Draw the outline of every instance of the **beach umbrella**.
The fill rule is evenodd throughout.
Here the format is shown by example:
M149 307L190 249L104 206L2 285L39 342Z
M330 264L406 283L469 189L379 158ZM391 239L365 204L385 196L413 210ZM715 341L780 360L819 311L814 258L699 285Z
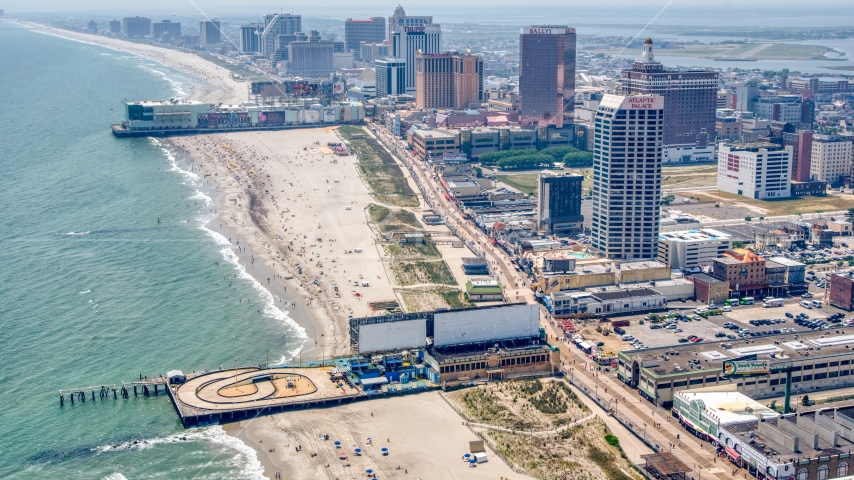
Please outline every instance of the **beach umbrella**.
M366 469L366 473L371 474L373 473L373 470L371 469Z
M464 458L469 459L470 456L471 458L471 454L467 453L465 453L464 456Z
M384 452L388 452L388 448L384 447L380 449L382 450L380 451Z
M338 447L341 445L341 442L339 441L335 441L334 444L337 448Z
M477 460L473 458L469 460L469 463L472 465L476 464Z
M359 448L355 448L355 452L358 454L362 453L361 452L361 449Z

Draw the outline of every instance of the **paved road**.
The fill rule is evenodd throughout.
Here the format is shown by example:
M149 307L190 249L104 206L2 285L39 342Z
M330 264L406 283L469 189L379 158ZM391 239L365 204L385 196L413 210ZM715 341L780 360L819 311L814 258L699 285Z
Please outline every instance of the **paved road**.
M461 239L477 254L481 255L489 261L490 269L505 288L505 295L509 301L525 301L531 303L535 301L533 292L528 286L528 280L522 273L516 272L507 255L504 251L490 244L488 237L463 218L454 202L446 198L438 181L433 179L429 168L425 162L418 160L405 150L403 142L395 138L382 127L378 127L376 133L371 132L373 136L379 140L390 154L406 168L418 186L426 203L435 211L442 214L449 229Z

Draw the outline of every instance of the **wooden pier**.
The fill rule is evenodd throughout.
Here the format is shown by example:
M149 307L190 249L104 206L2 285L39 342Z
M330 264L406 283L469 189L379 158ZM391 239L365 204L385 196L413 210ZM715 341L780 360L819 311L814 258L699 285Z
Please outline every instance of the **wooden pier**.
M370 395L352 382L345 372L329 365L322 365L305 367L274 367L266 368L255 366L213 371L196 372L185 375L182 383L170 384L168 378L164 376L150 378L142 377L137 381L59 390L60 407L108 400L111 396L114 401L140 396L147 397L167 395L184 427L193 427L214 424L224 424L293 410L330 407L359 401L405 393L404 391L376 393Z
M144 378L138 381L128 383L124 382L120 385L112 384L66 389L60 389L59 394L60 406L64 407L67 400L71 405L75 405L75 399L79 403L84 403L88 400L95 403L96 399L104 400L112 397L115 401L120 397L124 399L129 399L132 388L134 398L140 395L147 397L160 395L161 393L165 394L168 389L166 377L156 377L154 378Z

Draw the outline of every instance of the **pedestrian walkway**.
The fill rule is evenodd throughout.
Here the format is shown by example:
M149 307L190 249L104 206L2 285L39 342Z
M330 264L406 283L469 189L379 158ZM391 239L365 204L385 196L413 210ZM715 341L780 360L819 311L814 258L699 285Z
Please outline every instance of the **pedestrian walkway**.
M728 479L735 466L718 459L714 446L700 440L681 427L666 410L660 408L645 400L637 393L625 387L622 382L598 371L598 366L578 352L574 351L565 343L560 343L561 357L570 382L577 386L596 399L603 408L610 411L636 434L651 444L656 445L659 451L673 451L685 456L682 461L695 469L699 477Z

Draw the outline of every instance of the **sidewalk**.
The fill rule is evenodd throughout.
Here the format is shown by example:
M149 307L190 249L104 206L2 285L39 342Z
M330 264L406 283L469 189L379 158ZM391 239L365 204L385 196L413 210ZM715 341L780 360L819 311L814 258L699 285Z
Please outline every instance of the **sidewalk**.
M694 468L690 476L696 475L701 478L715 478L725 479L732 478L731 472L735 469L735 465L717 458L713 446L696 438L683 428L664 410L644 400L635 392L627 388L618 380L607 375L602 375L594 370L597 366L579 352L572 350L566 343L560 342L563 369L567 374L569 380L599 402L606 409L610 408L618 418L628 425L635 434L654 445L658 445L659 451L671 451L677 454L687 466Z

